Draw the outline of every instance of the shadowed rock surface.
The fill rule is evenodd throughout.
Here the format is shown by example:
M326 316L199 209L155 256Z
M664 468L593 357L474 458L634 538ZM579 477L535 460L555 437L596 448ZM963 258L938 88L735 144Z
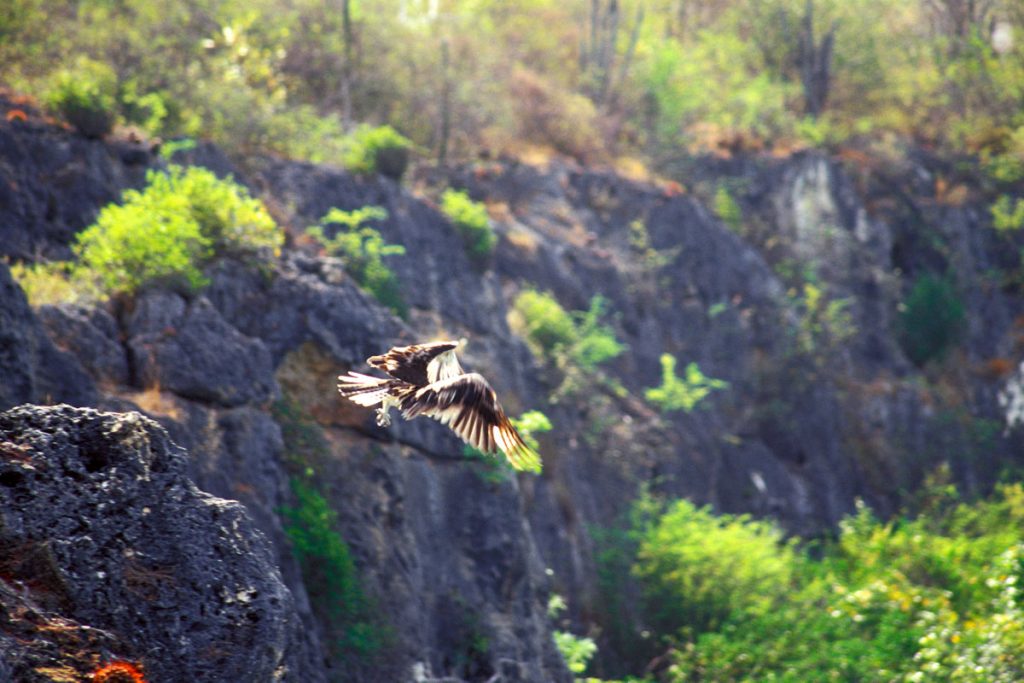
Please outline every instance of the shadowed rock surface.
M0 414L0 438L4 451L0 464L0 542L5 582L21 587L27 597L6 608L32 610L39 616L56 613L73 622L66 630L99 629L91 642L83 638L82 661L120 657L141 663L153 681L295 680L295 640L300 626L291 595L281 581L270 547L240 504L201 493L186 476L186 456L157 424L136 413L114 414L61 406L49 408L25 406ZM10 639L1 656L17 681L47 680L37 670L60 662L37 636L42 647L21 647Z

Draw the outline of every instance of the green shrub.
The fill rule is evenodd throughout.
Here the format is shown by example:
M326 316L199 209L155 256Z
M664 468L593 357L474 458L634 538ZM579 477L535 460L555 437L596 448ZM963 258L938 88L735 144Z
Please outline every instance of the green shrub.
M408 163L409 154L412 142L388 125L377 127L361 124L346 140L342 164L353 173L367 174L378 173L397 179L402 176Z
M672 634L684 631L698 633L721 627L730 617L764 615L788 592L796 573L794 549L782 542L782 532L769 522L755 521L746 516L715 515L707 508L698 508L687 501L677 501L642 537L634 570L641 583L647 615L663 634Z
M350 211L333 208L321 219L319 225L308 227L307 232L317 240L327 251L340 257L344 263L347 271L356 282L397 315L404 318L409 311L401 295L400 284L394 273L384 262L384 257L405 254L405 248L400 245L387 244L377 230L363 224L368 221L386 219L388 214L385 209L374 205ZM325 236L324 228L332 224L340 225L341 229L331 238Z
M570 671L575 674L584 674L589 662L597 651L597 646L593 639L574 635L568 632L555 630L552 634L555 644Z
M617 340L613 329L602 321L605 311L605 299L599 295L592 298L588 310L569 313L550 294L525 289L515 299L510 316L510 324L516 332L524 336L536 355L565 370L568 363L587 373L593 373L598 365L618 356L626 347Z
M837 539L813 544L813 552L798 551L772 524L729 515L717 516L684 502L633 520L623 536L631 541L620 546L631 559L644 596L645 619L672 647L668 681L831 681L835 680L924 681L1019 681L1024 670L1024 632L1018 587L1024 576L1024 489L1020 483L1000 486L992 498L969 504L959 502L950 486L924 494L925 505L916 518L882 522L860 503L857 512L841 522ZM651 508L642 498L637 510Z
M384 644L384 634L374 620L370 603L361 588L357 570L348 546L336 530L337 514L318 491L298 478L293 478L292 487L298 507L282 509L285 525L285 530L302 570L304 583L312 599L314 609L327 625L331 639L330 645L333 653L342 658L348 655L366 656L378 651Z
M514 301L512 322L516 331L526 338L537 355L541 357L549 357L559 348L569 345L575 338L576 326L571 315L550 294L528 289L520 293Z
M471 255L477 258L483 258L492 253L497 243L497 239L492 227L486 207L483 203L474 201L463 191L448 189L441 195L441 211L452 223L458 231Z
M992 216L994 229L1000 232L1005 233L1016 231L1024 227L1024 199L1014 199L1007 195L1001 195L990 209Z
M117 79L113 69L107 64L81 56L72 68L61 70L54 75L45 99L46 105L85 136L95 138L102 137L111 131L116 121L117 99Z
M226 253L247 254L270 251L276 254L283 242L283 234L258 200L249 197L247 190L229 180L220 180L209 170L198 167L184 168L172 165L167 172L150 171L147 175L148 185L141 191L131 190L124 192L122 204L110 204L101 211L95 223L80 233L73 248L79 260L71 279L94 280L108 294L131 294L148 283L162 283L195 291L207 283L201 269L213 255Z
M569 348L571 358L585 371L594 371L597 366L620 355L626 349L625 345L618 341L612 328L601 322L606 312L606 300L598 295L591 298L590 306L586 311L574 313L575 335L572 343Z
M916 280L899 314L899 339L906 354L916 365L921 366L930 360L941 358L958 340L962 332L965 316L964 307L950 279L927 273Z
M647 400L658 406L664 412L681 411L690 412L708 395L713 391L728 388L728 382L705 376L693 361L686 366L685 377L680 378L675 372L676 360L671 354L663 354L660 359L663 376L661 386L646 389L644 394Z

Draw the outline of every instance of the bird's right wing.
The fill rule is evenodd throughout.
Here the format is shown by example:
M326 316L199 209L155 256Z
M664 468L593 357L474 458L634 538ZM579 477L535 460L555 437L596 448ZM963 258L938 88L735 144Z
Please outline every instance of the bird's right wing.
M490 454L501 449L514 469L539 472L541 468L540 456L526 443L505 414L498 401L495 393L487 381L478 373L470 373L430 384L403 398L400 405L404 418L409 419L422 415L430 417L450 426L461 439L484 453Z

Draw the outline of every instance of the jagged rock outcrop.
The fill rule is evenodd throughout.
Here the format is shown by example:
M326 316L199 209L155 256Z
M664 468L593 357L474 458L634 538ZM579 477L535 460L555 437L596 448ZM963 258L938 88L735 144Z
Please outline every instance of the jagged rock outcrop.
M0 631L0 657L16 681L52 681L53 668L70 669L83 680L100 662L115 658L138 662L153 681L297 680L296 647L300 626L291 595L282 582L269 545L240 504L201 493L186 476L186 456L157 424L136 413L114 414L61 406L48 408L27 406L0 413L0 541L6 623ZM64 633L80 652L54 652L46 633L49 628Z

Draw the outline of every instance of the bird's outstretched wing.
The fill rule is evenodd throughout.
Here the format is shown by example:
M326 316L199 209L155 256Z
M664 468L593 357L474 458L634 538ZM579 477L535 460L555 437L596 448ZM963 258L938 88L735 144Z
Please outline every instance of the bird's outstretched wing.
M484 453L491 454L500 448L514 469L540 472L541 466L539 454L528 446L503 411L492 388L482 376L476 373L468 373L446 380L439 381L421 388L401 400L400 407L406 420L422 415L428 416L450 426L461 439Z
M443 352L454 349L458 346L458 342L446 342L434 342L393 348L381 355L373 356L367 359L367 363L371 366L387 373L393 377L418 386L428 385L427 367L431 360Z

